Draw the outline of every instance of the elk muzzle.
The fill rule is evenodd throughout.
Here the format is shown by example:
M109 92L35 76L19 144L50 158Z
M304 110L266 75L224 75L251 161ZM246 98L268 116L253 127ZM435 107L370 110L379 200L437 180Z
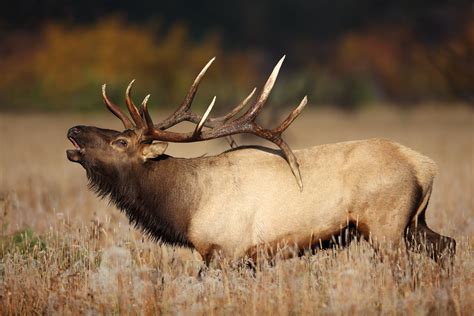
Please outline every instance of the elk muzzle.
M80 126L77 126L70 128L67 133L67 138L71 141L75 148L76 149L69 149L66 151L67 157L70 161L75 162L79 162L82 160L83 152L84 152L83 147L80 142L80 136L82 132L82 128Z

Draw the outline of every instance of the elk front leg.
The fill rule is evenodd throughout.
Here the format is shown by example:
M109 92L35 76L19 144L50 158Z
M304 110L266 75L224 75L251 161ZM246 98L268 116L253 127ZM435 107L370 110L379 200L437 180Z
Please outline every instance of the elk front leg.
M200 280L204 276L204 272L208 270L213 259L215 258L216 254L218 254L222 253L221 248L220 246L213 244L210 245L196 250L198 251L198 252L201 256L204 262L204 263L200 268L198 273L198 277Z

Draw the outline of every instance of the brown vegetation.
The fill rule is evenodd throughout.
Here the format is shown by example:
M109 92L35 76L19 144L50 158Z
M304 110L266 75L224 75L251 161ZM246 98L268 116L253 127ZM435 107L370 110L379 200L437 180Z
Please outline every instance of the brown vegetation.
M223 41L218 35L210 33L198 41L193 41L192 29L180 24L175 24L166 29L145 24L135 25L113 16L103 18L95 23L80 25L53 23L41 26L35 34L12 33L1 38L0 45L0 110L16 111L28 109L45 110L85 110L96 109L99 85L109 83L112 98L121 97L124 85L134 78L138 81L138 94L152 93L152 102L172 106L181 101L187 88L196 74L213 55L218 57L205 82L212 88L212 94L197 95L198 106L205 106L214 94L222 102L233 100L254 88L249 84L263 81L273 61L288 52L283 51L270 58L262 51L246 49L229 51L224 49ZM421 43L411 29L383 26L379 28L343 34L318 49L302 49L300 54L289 56L283 80L286 88L278 92L278 100L284 104L295 96L307 94L314 103L335 104L351 108L380 100L395 100L409 103L427 100L472 100L473 82L472 56L474 51L474 22L463 24L458 33L432 44Z
M191 43L186 26L176 24L161 36L156 28L145 26L133 26L116 17L108 17L95 24L86 26L71 26L60 24L50 24L43 27L36 37L30 37L18 42L14 36L3 44L9 48L0 62L5 75L0 79L0 91L4 92L0 98L0 108L12 111L27 107L39 110L55 108L64 110L81 109L95 109L97 97L100 93L99 87L106 82L111 88L111 96L118 97L123 95L122 86L134 78L140 82L138 93L145 91L154 95L155 101L160 100L160 104L167 104L180 101L189 85L207 60L213 56L219 56L222 66L209 75L209 81L213 84L214 92L222 96L232 96L252 90L247 85L254 75L249 63L245 64L243 56L222 53L217 38L210 36L196 45ZM233 80L233 89L229 91L229 86L222 85L224 76ZM208 103L209 95L203 105Z
M351 116L333 112L308 110L287 132L288 141L295 149L317 144L373 137L387 137L422 152L436 161L440 171L436 179L427 217L428 224L437 231L458 240L457 256L452 271L443 270L426 256L413 255L413 268L409 270L406 257L394 277L388 264L379 262L367 242L352 243L350 248L321 251L315 255L277 262L275 266L264 266L254 276L251 271L233 266L229 262L216 261L200 281L197 275L202 263L198 255L188 250L170 248L150 241L140 232L129 226L125 216L89 191L83 169L66 161L65 150L71 146L64 135L69 127L79 123L120 129L119 122L108 113L92 117L76 115L1 115L0 120L0 170L1 174L0 193L0 314L51 313L116 313L277 314L434 314L468 315L474 312L474 245L473 160L472 129L474 117L472 110L454 107L449 111L428 107L404 112L374 109ZM224 139L201 144L170 145L169 152L176 156L196 156L218 152L227 146ZM153 117L165 117L162 112Z

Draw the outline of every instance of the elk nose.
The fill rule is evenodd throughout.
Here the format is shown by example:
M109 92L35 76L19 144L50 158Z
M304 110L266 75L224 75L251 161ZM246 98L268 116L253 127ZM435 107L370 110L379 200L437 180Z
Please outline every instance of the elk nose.
M73 137L79 135L81 131L79 127L73 127L68 130L68 137Z

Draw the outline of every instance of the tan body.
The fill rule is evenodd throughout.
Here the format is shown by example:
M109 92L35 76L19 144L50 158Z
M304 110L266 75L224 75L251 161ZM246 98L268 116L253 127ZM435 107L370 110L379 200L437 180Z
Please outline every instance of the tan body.
M245 149L227 152L218 156L200 159L198 174L198 185L206 188L196 209L191 216L188 238L205 259L214 251L220 251L223 255L234 258L250 255L257 245L277 246L287 244L307 248L320 240L326 240L337 234L350 223L355 224L364 236L378 242L387 241L396 246L401 241L409 222L416 219L424 200L429 197L436 168L434 162L418 153L391 141L375 139L324 145L296 151L305 190L300 191L291 172L281 157L261 150Z

